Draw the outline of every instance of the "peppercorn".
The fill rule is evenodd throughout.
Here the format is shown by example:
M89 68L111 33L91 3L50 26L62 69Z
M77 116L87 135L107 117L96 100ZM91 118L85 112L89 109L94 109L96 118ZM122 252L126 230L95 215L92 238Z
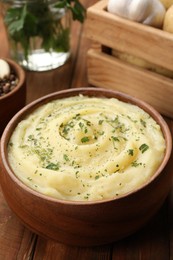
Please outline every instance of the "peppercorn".
M14 71L13 72L12 68L9 75L4 77L5 78L0 78L0 96L3 96L11 91L17 86L18 82L18 78Z

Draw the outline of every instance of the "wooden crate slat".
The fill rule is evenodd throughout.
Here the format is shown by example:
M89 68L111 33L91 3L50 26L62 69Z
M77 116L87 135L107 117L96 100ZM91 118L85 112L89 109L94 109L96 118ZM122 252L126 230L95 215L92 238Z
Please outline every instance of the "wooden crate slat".
M173 80L167 78L158 74L138 68L135 66L129 65L117 59L98 50L90 49L88 52L87 63L88 61L88 77L89 83L93 85L98 87L102 87L124 92L128 94L132 95L145 101L154 107L162 114L169 117L173 118Z
M173 71L173 34L164 31L150 26L140 24L136 22L130 21L109 13L106 10L108 0L103 0L90 7L87 11L86 28L86 33L87 37L103 45L125 52L135 55L144 59L148 61Z

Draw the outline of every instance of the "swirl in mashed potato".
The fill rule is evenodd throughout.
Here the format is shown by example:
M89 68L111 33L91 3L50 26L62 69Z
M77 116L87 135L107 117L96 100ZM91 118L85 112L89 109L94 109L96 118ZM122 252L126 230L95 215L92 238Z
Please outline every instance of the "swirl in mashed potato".
M10 164L14 172L20 180L33 189L39 192L52 197L65 200L84 201L103 200L121 196L140 187L150 179L159 166L164 156L165 148L165 141L159 125L144 111L137 106L120 101L114 98L96 98L79 95L74 97L55 100L38 108L26 118L19 123L12 135L8 147L8 155Z

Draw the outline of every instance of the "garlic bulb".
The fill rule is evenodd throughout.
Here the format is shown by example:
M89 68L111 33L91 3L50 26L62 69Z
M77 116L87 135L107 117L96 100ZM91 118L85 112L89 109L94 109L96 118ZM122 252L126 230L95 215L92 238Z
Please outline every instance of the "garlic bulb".
M161 2L157 0L151 0L150 13L147 18L143 21L143 24L150 25L154 27L156 27L161 28L163 24L164 18L166 13L166 9L165 8Z
M127 19L139 22L142 22L145 18L149 8L150 0L113 0L109 0L107 8L108 12L115 14Z
M127 19L141 23L152 26L160 28L162 27L164 16L166 11L164 6L163 5L160 1L161 0L109 0L108 3L107 9L109 13L115 14Z
M5 76L6 77L10 75L10 66L9 65L5 60L1 59L0 60L0 77L2 80Z

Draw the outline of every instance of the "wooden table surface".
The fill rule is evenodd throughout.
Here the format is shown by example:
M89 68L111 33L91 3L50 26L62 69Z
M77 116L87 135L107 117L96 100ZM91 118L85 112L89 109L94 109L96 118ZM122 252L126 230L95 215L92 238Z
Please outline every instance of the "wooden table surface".
M138 259L143 260L164 260L173 259L173 188L170 192L164 204L156 216L141 230L129 237L120 241L107 245L102 246L81 248L82 247L72 247L47 240L33 233L22 225L18 219L9 208L0 189L0 260L26 259L41 260L43 259L48 260L94 260L125 260L134 260ZM85 36L85 24L82 25L77 22L73 22L72 31L72 55L70 60L62 67L53 71L36 73L32 72L26 72L27 80L27 103L28 103L46 94L67 88L78 87L85 87L89 86L87 79L87 51L91 43ZM0 18L0 57L8 57L9 53L9 49L2 21ZM96 2L96 0L82 0L86 7L90 6ZM173 121L168 118L168 122L173 134Z

